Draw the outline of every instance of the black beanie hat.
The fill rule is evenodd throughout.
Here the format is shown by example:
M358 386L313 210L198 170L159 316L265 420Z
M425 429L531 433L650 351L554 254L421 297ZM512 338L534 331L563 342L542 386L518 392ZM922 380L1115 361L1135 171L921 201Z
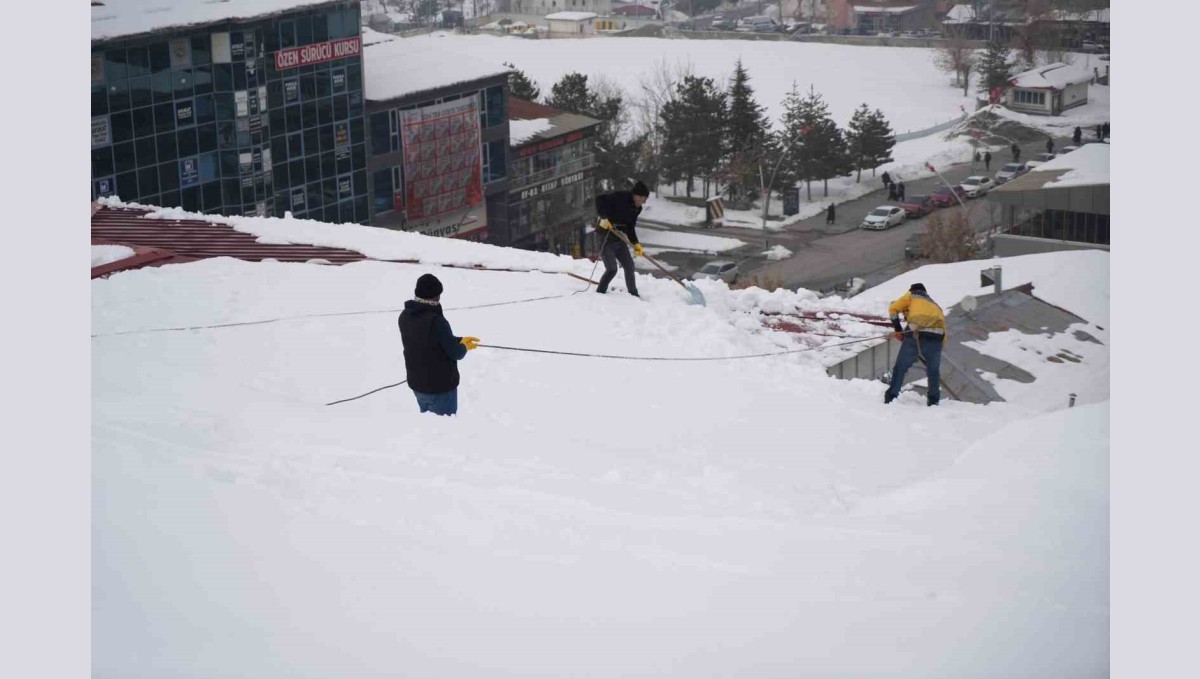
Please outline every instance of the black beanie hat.
M910 286L910 292L926 292L925 286L921 283L915 283Z
M632 189L632 194L641 196L648 197L649 193L649 189L643 182L639 180L634 185Z
M432 300L440 296L443 291L443 286L437 277L431 274L424 274L418 278L415 289L415 296L422 299Z

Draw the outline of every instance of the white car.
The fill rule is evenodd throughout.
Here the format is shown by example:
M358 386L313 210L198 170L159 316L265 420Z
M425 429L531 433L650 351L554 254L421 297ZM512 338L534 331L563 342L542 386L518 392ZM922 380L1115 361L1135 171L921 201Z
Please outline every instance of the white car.
M1014 179L1027 171L1025 165L1021 163L1008 163L1001 167L995 176L995 183L998 185Z
M890 206L879 206L866 215L861 224L861 228L868 229L884 230L903 222L905 218L905 212L901 207L888 205Z
M985 194L992 189L995 185L991 178L984 176L970 176L961 183L960 186L967 198L974 198Z
M1038 155L1026 162L1026 167L1031 168L1039 166L1055 158L1057 154L1049 153L1043 153Z
M737 281L739 274L738 267L736 263L729 261L712 261L707 263L690 277L694 280L719 279L724 281L728 284L732 284Z

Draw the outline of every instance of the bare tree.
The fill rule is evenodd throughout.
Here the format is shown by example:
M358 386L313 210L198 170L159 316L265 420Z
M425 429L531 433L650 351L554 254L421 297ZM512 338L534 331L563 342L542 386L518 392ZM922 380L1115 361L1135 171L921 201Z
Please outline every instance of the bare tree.
M662 137L658 124L659 116L665 104L675 100L678 95L676 86L686 76L693 75L693 65L689 62L670 62L664 57L655 63L654 67L639 76L637 95L630 97L629 103L632 114L629 129L634 135L646 133L646 144L652 157L656 157L661 149Z
M1011 47L1017 54L1017 62L1022 69L1026 70L1034 68L1038 65L1039 51L1052 44L1056 44L1060 41L1057 32L1050 34L1046 21L1049 17L1050 7L1049 0L1028 0L1027 7L1027 20L1016 29Z
M976 234L970 219L970 214L961 209L950 209L935 212L927 218L927 230L921 239L920 254L935 263L948 263L974 259L979 253Z
M970 75L976 62L975 50L966 39L958 35L952 35L942 47L937 48L933 58L934 64L938 69L956 75L956 84L962 87L964 96L969 96Z

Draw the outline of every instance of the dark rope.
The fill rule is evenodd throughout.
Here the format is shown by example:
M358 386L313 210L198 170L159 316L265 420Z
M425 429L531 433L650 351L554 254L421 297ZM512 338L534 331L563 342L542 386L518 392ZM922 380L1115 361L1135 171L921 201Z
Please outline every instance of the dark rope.
M890 333L883 335L856 339L845 342L773 352L743 355L711 357L662 357L628 356L592 353L573 352L515 347L485 344L477 345L482 347L513 351L583 357L600 358L618 360L663 361L711 361L734 360L775 356L806 352L820 349L831 348L889 337Z
M350 401L356 400L383 390L404 384L408 381L404 379L404 381L378 388L360 395L332 402L325 404L326 406L330 406Z

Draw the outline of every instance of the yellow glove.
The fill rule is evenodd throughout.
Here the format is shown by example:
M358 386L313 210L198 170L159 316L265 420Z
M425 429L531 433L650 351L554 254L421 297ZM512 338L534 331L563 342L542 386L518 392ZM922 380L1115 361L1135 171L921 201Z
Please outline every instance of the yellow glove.
M460 341L461 344L465 346L468 351L473 350L477 348L481 340L477 337L465 336Z
M640 256L644 256L643 248L641 244L635 244L633 245L635 255Z
M607 219L601 219L599 223L599 228L609 230L611 230L612 226L611 222Z

